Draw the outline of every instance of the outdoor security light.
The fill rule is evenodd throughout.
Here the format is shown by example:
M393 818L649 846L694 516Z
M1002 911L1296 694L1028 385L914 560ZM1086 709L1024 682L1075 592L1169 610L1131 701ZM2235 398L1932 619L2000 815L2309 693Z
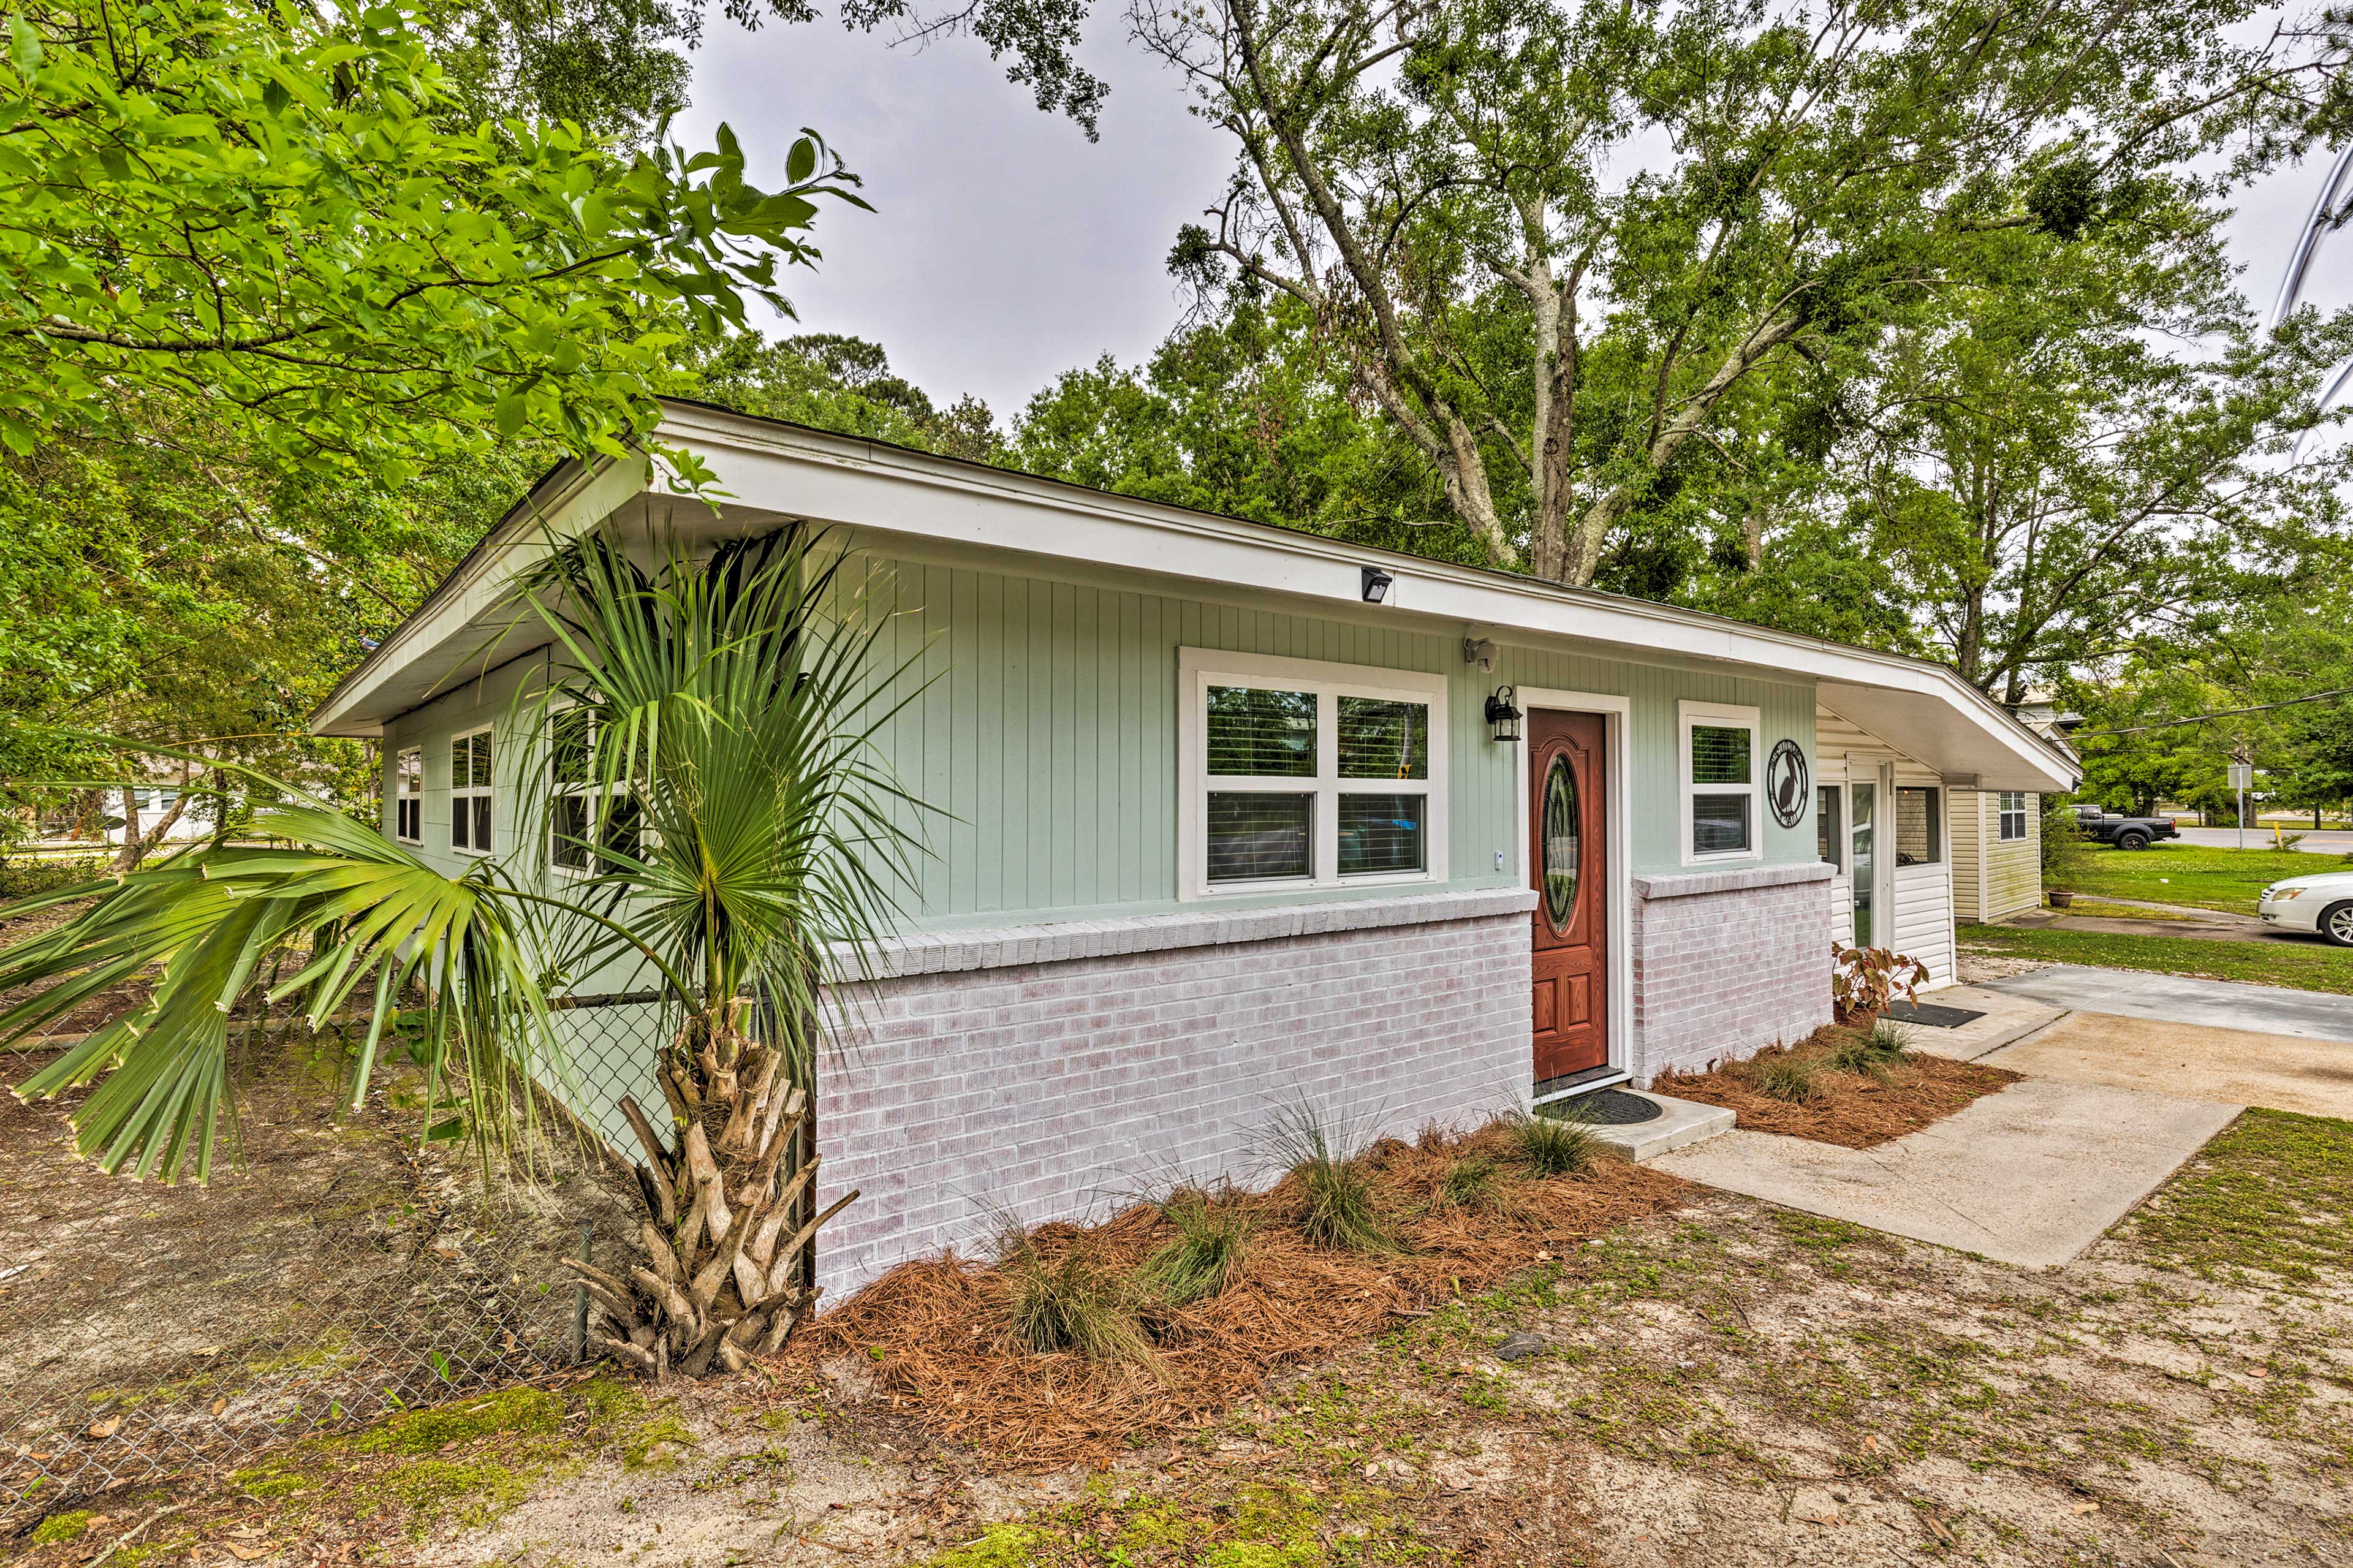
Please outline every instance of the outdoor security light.
M1522 714L1514 704L1514 689L1508 685L1499 687L1486 700L1484 713L1491 729L1491 738L1497 742L1515 742L1522 738L1521 725Z
M1391 574L1377 567L1367 566L1362 568L1362 597L1365 602L1377 605L1384 602L1393 581Z

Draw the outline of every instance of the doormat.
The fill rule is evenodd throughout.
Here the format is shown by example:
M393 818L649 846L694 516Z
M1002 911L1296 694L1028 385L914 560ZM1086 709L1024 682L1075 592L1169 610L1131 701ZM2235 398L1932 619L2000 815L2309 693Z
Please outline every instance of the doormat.
M1615 1089L1607 1089L1577 1098L1560 1108L1560 1119L1593 1125L1612 1126L1636 1125L1656 1120L1663 1114L1663 1108L1651 1100Z
M1958 1027L1985 1016L1985 1012L1907 1001L1898 1001L1888 1006L1884 1016L1896 1022L1944 1028Z

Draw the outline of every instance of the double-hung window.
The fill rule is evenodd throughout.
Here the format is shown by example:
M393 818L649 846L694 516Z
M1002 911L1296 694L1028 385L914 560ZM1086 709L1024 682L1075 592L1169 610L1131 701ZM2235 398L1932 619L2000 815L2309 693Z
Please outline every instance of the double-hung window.
M1998 800L1998 839L2002 842L2013 842L2028 838L2030 831L2026 793L2022 792L2000 792Z
M561 870L585 875L606 868L596 863L607 855L638 856L642 811L637 795L626 782L605 785L595 762L596 731L592 715L584 709L559 710L552 721L549 862Z
M1445 873L1445 680L1434 674L1187 649L1180 650L1182 789L1180 894L1188 899L1250 891L1442 879Z
M1683 855L1685 864L1759 858L1762 854L1758 818L1759 714L1756 707L1684 701L1679 704Z
M394 837L402 843L419 844L422 840L423 752L412 747L397 752L395 763L392 795Z
M474 854L488 855L493 848L492 730L487 726L453 736L450 747L451 769L451 847Z

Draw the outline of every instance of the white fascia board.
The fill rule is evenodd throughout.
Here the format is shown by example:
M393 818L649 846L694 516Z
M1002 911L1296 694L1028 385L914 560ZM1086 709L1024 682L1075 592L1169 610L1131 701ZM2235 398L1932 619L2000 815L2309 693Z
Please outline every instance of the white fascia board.
M550 541L575 538L646 491L651 480L651 465L642 456L621 461L607 460L591 468L570 465L559 469L511 512L410 616L325 699L308 722L313 733L358 737L381 735L385 721L428 699L483 643L488 620L516 576L547 553Z

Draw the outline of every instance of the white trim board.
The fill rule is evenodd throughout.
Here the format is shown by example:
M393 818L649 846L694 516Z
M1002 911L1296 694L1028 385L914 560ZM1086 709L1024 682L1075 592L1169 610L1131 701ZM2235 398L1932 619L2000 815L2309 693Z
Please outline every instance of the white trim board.
M1525 687L1516 688L1514 700L1525 714L1538 709L1601 714L1605 720L1607 824L1604 827L1613 870L1604 885L1609 905L1608 1042L1606 1066L1619 1073L1630 1073L1632 1006L1630 909L1632 879L1627 731L1630 715L1630 699L1623 696ZM1529 770L1525 739L1514 744L1515 837L1521 888L1531 884ZM1531 1036L1529 1068L1533 1083L1533 1041Z

